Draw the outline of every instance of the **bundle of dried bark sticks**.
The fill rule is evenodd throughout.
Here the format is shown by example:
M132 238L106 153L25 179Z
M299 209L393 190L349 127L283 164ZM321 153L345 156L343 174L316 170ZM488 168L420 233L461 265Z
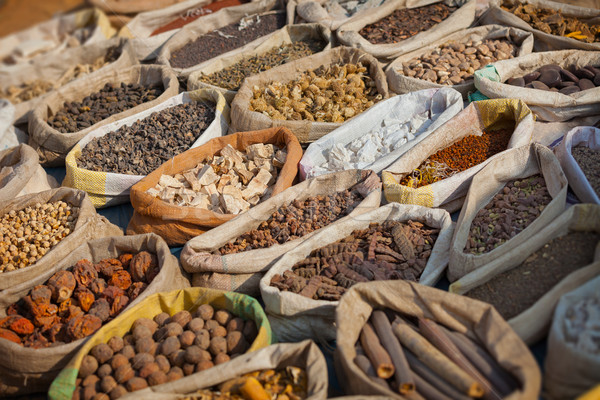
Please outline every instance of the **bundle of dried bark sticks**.
M357 348L357 355L354 361L360 369L376 383L404 395L411 399L451 399L455 400L475 398L482 398L488 400L502 399L518 388L517 380L503 369L481 344L477 343L462 333L452 331L430 319L418 318L415 323L410 322L407 317L389 311L375 310L362 330Z

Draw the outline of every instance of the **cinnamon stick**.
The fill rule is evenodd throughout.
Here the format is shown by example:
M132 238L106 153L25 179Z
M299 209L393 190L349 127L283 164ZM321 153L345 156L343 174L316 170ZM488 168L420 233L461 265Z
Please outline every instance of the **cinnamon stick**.
M422 336L411 328L403 319L397 316L393 324L393 331L403 345L408 348L421 360L429 367L461 392L469 396L479 398L484 394L484 390L478 382L459 367Z
M389 384L383 379L378 377L371 363L368 358L364 355L358 354L354 359L354 363L376 384L386 389L390 389Z
M385 313L378 310L373 312L371 317L372 323L382 345L386 349L390 356L395 369L394 377L397 384L399 393L403 394L407 394L415 391L415 386L409 366L399 341L395 336L392 330L392 327Z
M368 321L363 328L360 337L361 344L367 356L375 369L377 376L384 379L388 379L394 374L395 370L394 366L390 357L386 350L382 346L371 324Z
M453 398L443 393L419 375L412 370L412 376L418 388L417 392L428 400L454 400Z

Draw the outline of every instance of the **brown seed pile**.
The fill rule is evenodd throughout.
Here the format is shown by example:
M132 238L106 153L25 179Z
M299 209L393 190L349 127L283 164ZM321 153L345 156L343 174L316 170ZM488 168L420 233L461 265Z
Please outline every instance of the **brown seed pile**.
M572 156L580 167L595 193L600 197L600 150L592 149L588 147L578 146L571 149Z
M124 337L114 336L106 343L96 344L82 360L73 399L91 399L98 394L105 393L113 400L128 393L164 383L171 382L231 360L230 359L246 352L257 336L257 325L251 320L244 320L225 310L216 310L208 304L203 304L193 312L179 311L171 316L163 311L152 319L140 318L134 322L129 332Z
M526 228L537 218L552 199L548 191L543 176L539 174L527 178L510 181L485 207L478 212L472 223L469 236L464 252L474 254L480 254L489 252L515 236Z
M271 285L283 291L290 291L312 299L339 300L346 290L356 283L378 280L396 280L400 279L418 282L430 256L440 230L429 227L419 222L409 220L405 223L396 221L370 224L369 228L355 231L346 238L313 251L310 256L296 264L282 275L276 274L271 280Z
M540 67L539 69L521 77L512 77L505 82L510 85L548 91L561 93L567 95L571 95L600 86L600 69L593 66L587 66L580 68L573 66L566 69L554 64L550 64Z

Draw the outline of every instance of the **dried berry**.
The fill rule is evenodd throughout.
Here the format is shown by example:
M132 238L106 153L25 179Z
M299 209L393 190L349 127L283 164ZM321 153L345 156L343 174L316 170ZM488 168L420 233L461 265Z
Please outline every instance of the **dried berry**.
M232 318L232 314L226 310L219 310L215 312L214 318L218 323L224 327L226 327L228 323L231 319Z
M124 355L126 358L131 359L136 355L134 347L131 345L125 345L120 352L120 354Z
M172 366L176 366L181 368L185 363L185 351L183 350L177 350L169 355L168 357L169 361Z
M200 372L207 369L212 368L214 365L212 361L206 360L201 360L196 366L196 372Z
M131 362L132 366L135 370L139 370L145 366L146 364L154 362L154 358L151 354L144 352L140 353L138 353L132 358Z
M118 386L117 381L111 376L105 376L100 382L100 388L104 393L108 393Z
M145 337L136 341L135 345L135 349L137 353L148 353L153 355L156 351L157 345L151 337Z

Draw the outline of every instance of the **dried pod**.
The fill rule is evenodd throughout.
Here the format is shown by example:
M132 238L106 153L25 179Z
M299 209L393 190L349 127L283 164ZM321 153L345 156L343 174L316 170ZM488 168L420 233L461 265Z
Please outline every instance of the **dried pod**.
M78 282L75 276L72 272L63 270L57 272L48 280L47 285L51 292L51 296L53 301L59 303L64 301L70 298Z

